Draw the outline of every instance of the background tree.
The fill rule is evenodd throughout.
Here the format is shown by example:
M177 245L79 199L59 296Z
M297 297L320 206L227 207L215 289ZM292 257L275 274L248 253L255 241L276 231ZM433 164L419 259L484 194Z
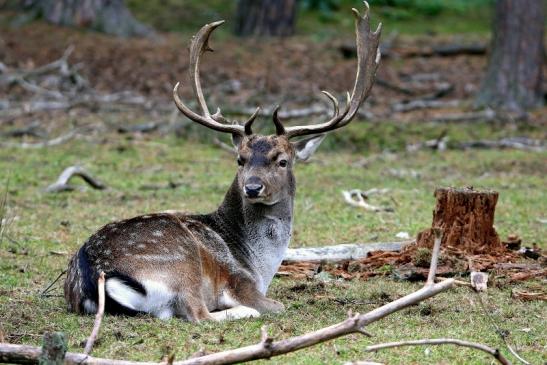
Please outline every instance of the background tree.
M123 0L23 0L23 7L28 10L32 18L37 17L42 18L51 23L59 25L68 26L84 27L109 34L126 37L137 36L146 36L152 33L151 28L147 27L136 20L126 6Z
M544 57L543 43L544 31L543 0L496 0L491 49L486 75L481 86L477 99L479 105L487 105L519 112L542 103L542 65Z
M240 36L249 36L253 35L264 36L288 36L294 34L295 28L297 9L297 0L239 0L237 4L235 33Z

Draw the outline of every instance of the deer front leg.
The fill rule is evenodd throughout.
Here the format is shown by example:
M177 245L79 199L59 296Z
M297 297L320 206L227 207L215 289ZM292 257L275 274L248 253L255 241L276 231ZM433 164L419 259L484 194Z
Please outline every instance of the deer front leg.
M242 278L233 283L232 282L232 287L229 293L233 297L235 301L244 306L252 308L256 310L261 314L266 313L278 313L284 311L285 308L283 304L277 301L268 298L258 290L255 281L247 278Z

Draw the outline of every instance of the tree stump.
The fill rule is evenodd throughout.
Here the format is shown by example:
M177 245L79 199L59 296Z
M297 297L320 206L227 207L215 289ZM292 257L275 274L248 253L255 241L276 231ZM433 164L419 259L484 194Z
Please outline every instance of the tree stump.
M432 227L437 228L442 228L444 233L440 247L449 248L454 248L469 254L479 254L499 252L505 250L493 225L494 221L495 208L498 198L498 193L494 191L477 191L472 188L457 189L451 188L440 188L435 191L436 205L433 215ZM430 228L418 233L416 246L432 248L434 239L433 228Z

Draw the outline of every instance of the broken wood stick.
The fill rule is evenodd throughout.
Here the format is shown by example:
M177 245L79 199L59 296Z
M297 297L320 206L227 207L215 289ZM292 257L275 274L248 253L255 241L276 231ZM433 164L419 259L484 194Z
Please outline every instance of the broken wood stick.
M372 205L366 202L365 199L369 199L367 198L374 193L384 193L388 190L384 189L381 190L377 189L373 189L374 191L368 194L358 189L354 189L349 191L341 191L345 201L349 204L356 207L362 208L369 211L378 212L384 211L389 212L393 212L393 208L385 207L380 207Z
M383 349L407 346L439 345L450 344L474 349L482 351L494 357L500 364L507 365L511 365L511 363L502 355L498 349L494 349L483 344L461 340L448 338L441 338L439 339L427 339L403 341L384 343L368 346L364 350L368 352L374 352Z
M533 139L522 137L514 137L510 138L503 138L499 140L481 140L465 142L458 143L458 148L465 149L473 148L484 149L515 149L538 152L546 151L546 146L544 141L537 139Z
M8 142L1 142L0 146L10 148L35 149L56 146L64 143L74 138L78 134L79 130L75 129L62 135L52 139L46 141L33 143L24 142L20 143Z
M105 272L100 272L98 280L98 306L93 328L91 333L86 343L84 350L84 355L89 355L98 336L98 335L104 314L105 306Z
M433 228L434 237L434 244L432 252L432 255L430 263L430 268L427 279L425 285L430 285L434 284L437 270L438 258L439 258L441 241L442 237L442 229L438 228Z
M405 102L395 103L391 105L391 109L395 112L405 113L416 110L425 109L452 108L456 108L462 105L462 100L450 100L446 101L442 100L435 100L425 99L416 99Z
M46 188L46 192L55 193L65 191L72 191L77 189L77 187L68 183L70 179L74 176L80 177L94 189L102 190L107 188L106 185L92 177L85 169L79 166L70 166L63 171L59 177L56 182L50 185Z
M511 293L511 297L525 301L531 301L536 300L543 301L547 301L547 293L543 292L530 292L514 290L514 288Z
M318 262L325 261L332 262L357 259L366 258L370 252L377 251L400 251L408 245L413 243L415 240L404 240L406 241L390 242L356 243L340 244L330 246L314 247L290 248L287 251L283 260L285 263L306 261L307 262Z

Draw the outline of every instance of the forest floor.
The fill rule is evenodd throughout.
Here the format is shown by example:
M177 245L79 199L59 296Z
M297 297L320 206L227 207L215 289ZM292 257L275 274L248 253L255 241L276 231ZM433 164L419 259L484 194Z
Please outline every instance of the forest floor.
M495 225L503 240L511 233L520 236L524 245L547 249L546 202L547 152L506 149L458 149L459 142L523 137L546 142L546 107L532 112L525 121L513 116L456 122L442 121L442 116L476 112L470 107L485 66L485 56L386 58L377 74L385 83L378 83L364 109L372 114L331 135L311 162L296 167L298 190L292 247L327 245L352 242L393 241L400 231L412 236L430 226L436 186L471 186L499 191ZM211 144L211 132L185 126L175 134L160 128L150 133L120 133L120 128L155 121L170 124L171 113L137 109L111 111L77 108L0 120L0 180L7 197L0 247L0 342L39 344L44 331L61 331L67 334L71 351L79 351L94 322L92 316L77 316L66 312L60 283L54 287L53 296L43 298L39 293L65 268L71 254L98 228L111 221L168 208L202 213L216 208L235 173L235 159L230 153ZM547 307L543 301L524 302L511 296L512 290L545 291L545 278L515 284L494 272L483 309L477 296L460 287L383 319L367 328L375 337L350 336L271 360L275 363L342 363L349 360L368 359L387 363L482 364L490 361L481 353L450 347L396 349L370 355L361 350L371 343L418 338L451 337L483 342L508 354L491 321L510 333L508 338L530 363L547 362ZM304 333L345 319L348 309L363 313L415 290L420 284L397 281L386 272L386 276L367 280L275 279L268 295L286 304L287 312L258 319L194 325L175 320L161 321L145 316L134 318L106 316L93 356L159 361L164 353L174 351L180 360L200 350L211 352L257 342L261 325L266 324L277 339ZM203 61L203 82L212 104L234 110L261 104L267 107L282 101L285 110L309 106L322 89L332 90L339 95L352 86L355 64L340 53L339 46L353 40L349 37L320 42L304 37L280 41L240 41L224 35L212 41L215 51ZM102 93L129 90L144 96L158 106L170 105L171 88L177 80L185 81L188 37L165 35L159 40L118 40L87 32L60 29L37 23L17 29L1 27L0 58L8 68L32 68L57 59L70 44L76 45L69 63L82 63L80 72ZM43 191L67 166L82 165L110 188L104 191L88 190L54 194ZM18 143L41 141L36 137L8 138L9 132L36 122L50 138L83 126L89 131L63 144L45 148L21 149ZM450 90L436 100L459 100L458 107L397 112L392 105L437 91L441 82L451 84ZM393 212L371 213L346 205L340 190L388 188L388 193L372 199L374 204L393 207ZM442 136L449 136L448 149L408 151L407 146ZM402 38L398 47L425 47L433 42L446 43L452 36L428 37ZM17 100L28 96L16 86L0 90L0 99ZM393 84L414 90L412 96L394 89ZM185 87L183 97L191 98L190 87ZM270 127L265 117L261 125Z

